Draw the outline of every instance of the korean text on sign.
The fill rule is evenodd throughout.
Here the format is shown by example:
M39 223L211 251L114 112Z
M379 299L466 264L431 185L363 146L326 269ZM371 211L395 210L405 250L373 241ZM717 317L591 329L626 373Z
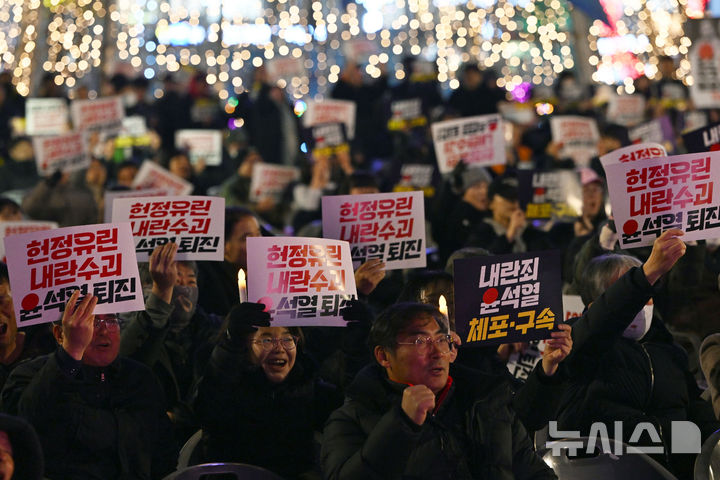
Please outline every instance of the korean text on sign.
M388 270L406 268L422 267L426 266L424 208L423 193L419 191L409 192L335 196L323 196L322 203L323 230L325 238L333 238L350 242L353 262L358 265L370 259L379 259L385 262Z
M597 155L597 142L600 137L596 121L592 118L577 116L558 116L550 118L550 124L553 141L562 144L560 156L571 158L580 166L587 166L594 155Z
M345 124L347 136L348 139L354 139L355 125L356 106L354 102L343 100L323 100L319 101L313 100L307 100L307 109L302 118L304 127L312 127L320 124L333 123L341 123Z
M720 237L719 195L717 183L720 179L720 151L648 159L638 163L627 163L608 165L606 169L611 202L622 248L630 248L650 245L665 230L672 228L681 228L685 233L683 241Z
M146 261L156 246L171 242L178 244L176 260L207 260L222 261L224 256L224 199L220 197L176 196L166 197L117 198L113 202L113 222L130 222L138 261Z
M549 220L553 218L567 220L574 219L580 214L571 201L581 197L581 189L579 176L577 172L565 170L546 171L538 170L519 170L518 174L520 198L519 199L528 219Z
M8 258L11 288L15 299L15 311L19 326L24 326L55 321L61 318L66 302L75 290L81 290L82 294L92 294L99 298L94 313L117 313L144 309L144 303L129 223L70 227L5 237L5 248L15 253Z
M614 150L599 158L604 168L607 165L618 163L625 163L638 161L653 158L667 156L667 152L662 145L655 143L641 143Z
M300 170L296 167L290 167L271 164L259 163L254 166L251 179L249 200L254 201L258 201L264 198L272 198L277 202L281 201L284 193L289 184L300 179Z
M500 114L494 114L454 120L436 122L431 125L432 136L440 173L450 173L461 160L469 165L484 166L506 163L504 132L503 122Z
M466 346L522 342L549 338L562 318L563 311L560 272L560 254L556 250L523 254L464 259L455 261L455 311L457 331Z
M37 169L39 176L48 176L52 174L56 171L66 172L70 172L87 168L90 164L90 158L87 154L87 140L82 131L50 137L37 137L33 138L33 147L35 155Z
M271 326L345 326L340 311L348 300L356 296L356 287L348 243L343 241L301 237L252 237L247 239L248 259L248 297L250 301L265 303L271 316Z
M0 261L7 263L5 256L5 248L3 239L8 236L29 233L33 232L58 228L58 224L55 222L37 221L20 221L8 222L0 221Z
M74 100L71 104L71 113L74 129L79 130L114 129L120 130L125 113L121 98L117 97L108 97L92 100Z
M187 150L191 163L195 164L202 161L208 166L216 166L222 164L222 133L218 130L206 130L199 129L195 130L178 130L175 135L175 147Z

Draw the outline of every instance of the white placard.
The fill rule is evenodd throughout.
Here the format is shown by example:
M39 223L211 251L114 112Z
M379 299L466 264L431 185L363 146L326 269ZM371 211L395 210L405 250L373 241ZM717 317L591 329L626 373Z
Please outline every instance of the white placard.
M175 139L175 147L188 150L190 162L194 164L201 160L203 160L207 166L217 166L222 164L222 135L220 131L214 130L199 130L180 130L176 132Z
M0 261L7 263L5 256L5 251L4 238L8 236L33 232L58 228L58 223L54 222L40 221L13 221L12 222L0 221Z
M655 143L643 143L632 145L618 149L600 157L600 161L603 166L616 163L626 163L651 158L667 156L667 152L662 145Z
M281 200L284 192L287 186L300 178L300 170L295 167L289 167L263 163L259 163L254 165L251 179L249 201L257 202L263 198L272 198L277 202Z
M503 120L499 114L493 114L433 123L431 127L434 146L440 173L450 173L461 160L470 166L486 166L506 163L504 132Z
M139 190L156 189L162 189L171 195L189 195L193 190L193 185L185 180L175 175L152 161L146 160L142 164L140 169L134 179L132 185L133 189Z
M113 200L113 222L130 222L135 249L138 261L146 261L156 246L171 242L178 244L176 260L222 261L224 257L224 225L225 199L221 197L189 196L166 196L160 197L120 198Z
M592 157L598 155L597 143L600 138L596 120L593 118L578 116L556 116L550 118L550 124L553 141L563 145L559 153L560 157L567 158L572 158L578 166L588 166Z
M307 100L307 111L302 116L303 122L303 126L307 128L321 124L332 123L343 123L346 127L346 132L348 139L354 139L356 107L355 102L342 100L323 100L319 101L313 100Z
M87 136L82 132L75 132L51 137L37 137L33 138L33 147L38 174L41 176L47 176L52 175L55 171L70 172L80 170L88 167L91 161L87 151Z
M357 295L349 244L342 241L302 237L249 237L247 241L248 285L248 300L265 304L271 316L271 326L346 326L340 311L347 301Z
M426 267L424 201L422 191L406 192L332 196L323 196L322 201L323 237L349 241L353 262L357 266L371 259L379 259L385 262L387 270L422 267Z
M26 100L25 111L26 125L25 130L26 134L31 136L38 135L55 135L64 133L68 131L68 121L69 111L67 102L61 98L30 98Z

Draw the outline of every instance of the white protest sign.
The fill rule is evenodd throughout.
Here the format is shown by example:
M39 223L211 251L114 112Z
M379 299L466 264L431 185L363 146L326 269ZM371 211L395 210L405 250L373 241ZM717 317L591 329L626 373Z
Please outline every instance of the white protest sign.
M249 200L255 202L267 197L272 198L276 201L280 201L287 186L300 178L300 172L298 168L294 167L289 167L263 163L254 164L251 181Z
M718 23L718 18L691 19L687 26L687 34L692 42L688 55L693 81L690 87L690 92L693 102L700 108L707 109L720 107L720 38L717 31Z
M416 164L403 164L401 168L400 179L398 184L403 186L426 187L431 185L434 169L434 165Z
M324 237L348 241L351 247L352 259L356 266L370 259L379 259L385 262L387 270L421 267L426 267L424 202L422 191L406 192L332 196L322 196L322 220Z
M705 152L667 157L660 157L634 162L612 164L605 166L613 214L619 237L621 248L631 248L651 245L663 231L672 228L681 228L684 232L683 241L697 240L720 237L720 187L715 186L720 180L720 152Z
M637 94L632 95L611 95L606 116L609 121L625 126L634 126L644 121L645 107L646 102L644 96Z
M192 191L194 187L191 183L175 175L152 161L146 160L142 164L140 169L134 179L132 185L133 188L138 190L155 189L162 189L166 191L171 195L189 195Z
M93 100L74 100L71 104L71 114L74 128L77 130L116 130L118 133L122 127L122 121L125 115L124 109L121 98L117 97L106 97Z
M486 166L506 163L504 132L503 120L499 114L491 114L433 123L431 127L434 146L440 173L450 173L462 159L468 166Z
M176 132L175 139L175 147L188 150L190 162L194 164L201 160L203 160L207 166L214 166L221 165L222 161L222 135L220 131L216 130L180 130Z
M130 222L135 248L138 261L147 261L155 247L172 241L178 245L176 260L222 261L224 257L224 219L225 199L221 197L187 196L166 196L158 197L120 198L113 200L113 222Z
M643 159L667 156L667 152L662 145L655 143L640 143L617 149L599 158L603 167L610 164L632 162Z
M140 197L163 196L169 195L167 191L163 189L147 189L145 190L132 190L110 191L105 191L104 196L104 213L103 218L105 223L110 223L112 220L112 215L113 201L117 198L135 198Z
M321 124L330 123L344 123L346 127L347 138L350 139L354 138L355 126L356 104L352 101L338 100L307 100L307 111L302 116L303 122L303 126L307 128Z
M61 98L28 98L25 105L26 134L31 136L38 135L54 135L63 133L68 130L68 118L69 112L67 102Z
M38 174L41 176L47 176L52 175L55 171L70 172L87 168L90 164L91 160L87 152L87 136L82 132L76 132L50 137L37 137L33 138L33 147Z
M90 294L98 296L98 303L94 310L95 314L118 313L144 309L144 302L135 253L133 247L130 224L124 223L77 226L10 236L4 239L6 251L12 251L13 255L7 258L16 316L20 327L60 320L67 301L75 290L80 289L83 295Z
M360 38L354 38L350 40L342 42L343 54L348 59L360 63L365 63L371 55L380 53L377 43L368 39Z
M0 221L0 261L6 262L5 253L5 248L3 239L8 236L33 232L58 228L58 224L55 222L39 221L14 221L10 222Z
M391 104L391 117L388 122L388 129L394 131L426 125L428 120L424 115L422 109L422 102L420 98L413 98L394 101Z
M569 319L582 316L585 306L580 295L567 295L562 295L562 300L564 312L564 322L567 322Z
M578 116L555 116L550 118L550 123L552 138L554 142L563 144L559 154L563 158L572 158L578 166L588 166L592 157L598 154L597 143L600 138L596 120L593 118Z
M307 71L304 66L304 60L301 58L297 58L290 56L284 57L276 57L265 62L267 73L271 80L276 81L280 79L290 79L294 77L301 77L306 75Z
M248 237L247 242L248 276L248 300L265 304L271 316L271 326L346 326L340 312L349 300L357 295L349 244L342 241L302 237Z
M140 137L146 135L148 131L146 121L144 117L139 115L133 115L135 116L126 117L122 119L122 134L129 137Z

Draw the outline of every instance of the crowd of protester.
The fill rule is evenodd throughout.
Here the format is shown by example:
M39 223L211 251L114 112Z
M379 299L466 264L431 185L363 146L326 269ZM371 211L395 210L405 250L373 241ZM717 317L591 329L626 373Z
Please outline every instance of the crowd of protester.
M199 429L203 435L192 456L192 462L238 462L261 466L287 478L451 478L534 479L557 478L536 453L532 435L556 420L559 429L589 433L593 423L624 422L627 432L644 421L667 433L673 421L693 421L704 439L720 427L720 307L718 241L683 242L681 230L667 230L650 247L621 251L608 206L606 181L597 157L586 166L558 155L562 143L551 136L547 115L525 123L511 121L506 164L480 169L461 164L444 177L435 171L431 185L424 186L428 240L428 268L386 271L382 261L370 260L355 269L358 298L342 311L348 327L273 327L261 304L239 302L237 272L247 268L247 238L265 235L321 236L321 196L386 192L397 188L403 163L437 165L429 125L435 121L493 113L515 103L490 71L466 64L459 87L447 95L408 58L405 80L393 85L384 74L374 81L366 80L359 65L347 64L329 96L357 103L356 134L347 153L315 155L301 151L304 140L301 124L284 92L258 67L232 114L221 108L200 73L185 84L168 74L160 98L153 98L147 81L116 75L103 84L101 95L121 95L127 114L144 117L152 139L147 145L117 148L111 139L92 151L92 166L81 172L37 176L31 139L13 133L12 118L24 116L24 98L16 94L7 75L0 76L0 221L47 220L66 226L102 223L105 191L129 189L142 161L154 161L193 184L193 194L223 196L226 202L223 262L177 261L175 244L157 247L141 269L146 309L123 315L94 314L96 297L74 294L56 323L18 329L6 265L0 264L0 388L0 472L10 469L3 479L156 479L175 471L180 447ZM581 295L586 312L554 330L540 360L525 381L513 377L505 366L511 353L527 349L527 344L464 348L454 329L453 259L561 249L563 291ZM577 219L535 225L519 206L518 169L582 169L582 209ZM691 103L686 87L674 77L673 59L663 57L658 79L637 78L634 88L647 99L646 121L668 115L676 132L676 153L684 152L680 134L691 111L716 122L718 114ZM606 106L594 100L596 91L571 75L562 75L550 97L537 100L554 106L553 115L573 114L595 118L600 128L599 154L630 144L627 128L606 121ZM175 132L186 127L223 130L222 163L216 167L194 162L173 144ZM249 200L253 167L262 162L301 168L301 178L287 188L282 200ZM390 101L420 97L429 124L389 132L387 125ZM679 478L691 478L694 456L669 454L670 437L662 437L666 452L652 457ZM51 82L38 92L38 97L64 97ZM441 294L450 300L449 321L436 308ZM644 325L640 334L626 330L633 321ZM231 119L242 119L242 128L227 129ZM77 88L73 98L88 96L87 89Z

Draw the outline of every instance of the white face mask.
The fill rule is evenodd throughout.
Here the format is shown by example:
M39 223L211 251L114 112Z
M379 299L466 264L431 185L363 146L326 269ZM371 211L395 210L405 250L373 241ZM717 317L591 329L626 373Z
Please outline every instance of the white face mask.
M633 320L631 324L627 327L623 333L623 337L635 340L640 340L646 335L651 325L653 314L653 304L645 305L642 310L640 310Z

